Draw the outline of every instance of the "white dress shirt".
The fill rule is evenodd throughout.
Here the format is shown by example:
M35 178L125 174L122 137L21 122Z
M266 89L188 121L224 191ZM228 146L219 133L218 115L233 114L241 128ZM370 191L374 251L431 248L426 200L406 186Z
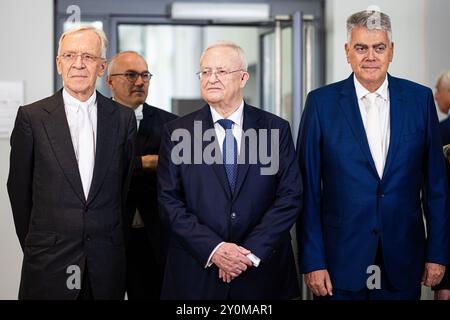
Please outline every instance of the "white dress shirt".
M78 136L79 136L78 123L79 107L83 104L87 103L90 113L90 117L92 124L94 136L94 147L96 151L97 125L97 111L96 94L95 90L93 94L86 102L82 102L73 97L64 89L63 89L62 93L67 121L69 126L72 141L76 157L78 161L79 150L78 146L79 141Z
M96 141L97 135L97 113L96 90L86 102L80 101L72 96L63 88L62 96L63 95L64 106L67 120L71 136L72 143L77 161L79 165L80 174L86 199L89 191L93 173L94 163L93 163L90 169L83 168L89 172L81 172L84 170L80 166L80 151L83 144L80 137L82 124L81 123L83 117L82 112L80 108L87 108L89 120L91 122L88 127L92 127L93 150L89 158L92 157L92 162L95 162ZM91 162L91 159L87 160Z
M143 104L140 105L134 110L137 123L137 129L139 129L140 122L143 118Z
M388 79L386 75L386 78L381 86L373 93L376 95L375 104L378 109L379 129L379 137L374 141L368 140L372 155L372 157L376 165L380 179L381 179L383 173L389 147L390 139L390 102L388 86ZM354 76L354 82L359 108L366 133L367 134L368 122L367 115L368 99L367 95L371 93L357 80L356 76ZM381 145L381 152L378 156L378 153L371 151L376 148L380 148Z
M243 116L244 102L243 99L240 105L237 110L230 115L227 119L233 121L232 131L237 143L238 156L240 153L241 140L243 132ZM218 113L214 108L210 106L210 109L218 142L221 152L223 152L222 148L226 133L224 128L217 121L225 118ZM214 248L209 257L205 266L206 268L212 265L211 258L221 245L226 242L221 242ZM259 266L260 260L258 257L251 253L246 256L252 261L252 262L255 267Z
M244 101L242 101L238 109L230 115L227 119L233 121L232 131L235 138L237 142L237 146L238 154L239 156L240 152L241 141L243 130L243 115ZM210 109L218 142L221 151L222 153L223 143L226 133L224 128L217 121L225 118L218 113L215 109L210 106Z

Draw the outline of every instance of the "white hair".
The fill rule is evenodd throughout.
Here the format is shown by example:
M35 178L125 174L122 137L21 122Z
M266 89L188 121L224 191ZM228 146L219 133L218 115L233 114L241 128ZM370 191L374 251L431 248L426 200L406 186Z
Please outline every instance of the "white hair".
M354 28L358 27L362 27L367 28L371 30L379 30L386 31L388 36L389 41L392 42L392 30L390 17L386 14L378 11L372 10L365 10L352 14L347 20L347 35L348 43L352 42L351 41L351 34Z
M447 70L442 73L439 78L439 83L443 88L444 90L449 91L450 91L450 70Z
M213 48L221 47L225 47L234 49L238 55L239 59L241 63L241 69L245 71L247 71L248 65L246 57L244 52L242 48L235 43L231 41L218 41L208 46L203 52L200 59L201 62L204 56L207 51Z
M64 32L61 36L59 40L58 51L58 55L60 55L61 45L64 38L69 35L82 31L87 30L92 31L99 37L101 44L101 57L105 59L106 59L106 51L108 43L107 37L103 31L91 25L77 25Z

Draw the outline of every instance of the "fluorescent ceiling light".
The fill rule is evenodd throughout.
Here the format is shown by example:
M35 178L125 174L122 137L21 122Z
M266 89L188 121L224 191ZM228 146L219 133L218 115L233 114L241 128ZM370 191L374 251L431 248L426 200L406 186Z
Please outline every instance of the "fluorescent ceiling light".
M216 20L249 21L255 21L268 20L270 16L270 7L268 4L242 3L197 3L193 2L189 3L180 3L174 2L171 7L171 15L172 19L193 20Z

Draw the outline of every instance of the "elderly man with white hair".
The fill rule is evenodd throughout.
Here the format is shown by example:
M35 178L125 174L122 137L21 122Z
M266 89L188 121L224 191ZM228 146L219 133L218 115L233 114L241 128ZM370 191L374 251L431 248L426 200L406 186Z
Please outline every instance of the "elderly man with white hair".
M136 132L136 121L132 109L119 107L95 90L96 78L102 76L106 68L105 56L107 40L103 32L91 26L77 26L64 33L60 38L56 66L64 82L64 87L52 96L19 108L11 140L10 171L7 185L17 234L24 254L19 299L123 299L125 284L125 254L123 226L123 208L133 155L133 148Z

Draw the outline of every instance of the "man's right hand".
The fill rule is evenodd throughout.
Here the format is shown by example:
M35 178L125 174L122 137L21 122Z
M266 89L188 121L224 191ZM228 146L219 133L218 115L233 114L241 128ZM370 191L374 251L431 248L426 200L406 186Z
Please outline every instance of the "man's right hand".
M314 295L319 296L324 296L328 295L332 296L332 289L333 289L330 277L328 272L325 268L321 270L318 270L305 274L305 282Z
M223 243L216 251L212 256L211 261L220 269L224 272L230 274L234 278L238 276L250 266L252 266L252 263L250 259L245 256L252 252L244 248L233 243Z
M159 156L157 155L143 155L145 156L141 156L142 169L145 171L156 171Z

